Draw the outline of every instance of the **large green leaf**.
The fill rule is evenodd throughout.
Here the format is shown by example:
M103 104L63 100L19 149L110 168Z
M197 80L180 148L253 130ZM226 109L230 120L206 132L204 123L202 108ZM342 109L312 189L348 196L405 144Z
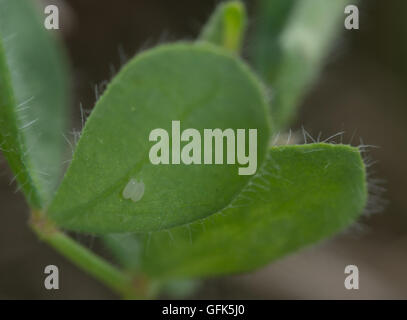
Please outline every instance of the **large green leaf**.
M204 27L199 37L199 40L207 41L225 48L233 52L236 52L240 50L243 42L243 38L247 23L247 18L244 4L240 1L230 1L219 4L218 6Z
M153 165L149 159L149 151L154 143L149 141L150 132L157 128L164 128L171 134L171 120L181 120L181 130L194 127L203 135L203 129L249 128L257 129L257 156L259 164L263 160L270 133L267 117L267 106L261 85L246 66L239 60L221 48L205 43L181 43L158 47L135 57L114 79L96 105L85 126L70 166L48 211L49 216L60 226L70 229L99 233L134 231L144 232L166 228L205 217L226 207L248 181L249 176L238 175L238 164L197 165ZM135 192L141 192L136 183L144 183L144 193L141 199L128 199Z
M143 249L138 251L142 270L151 276L162 279L176 277L198 277L246 271L263 265L299 248L330 236L348 226L358 217L364 207L367 196L364 165L358 149L350 146L321 144L273 147L270 151L263 167L243 191L228 208L199 221L186 225L142 236L141 245Z
M60 176L64 143L62 134L65 128L67 96L66 70L60 51L51 35L45 29L42 22L29 1L21 0L0 0L0 148L7 159L17 180L29 203L35 207L41 207L52 195Z

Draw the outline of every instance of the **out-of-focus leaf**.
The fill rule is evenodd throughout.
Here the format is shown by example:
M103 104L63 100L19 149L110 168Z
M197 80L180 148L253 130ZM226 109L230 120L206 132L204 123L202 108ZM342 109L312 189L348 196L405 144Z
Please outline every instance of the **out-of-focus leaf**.
M150 132L157 128L163 128L171 135L172 120L180 120L182 130L193 127L203 136L204 129L230 129L246 128L257 129L257 157L259 164L264 159L270 134L267 113L267 103L261 85L245 64L223 49L208 43L181 43L158 47L135 57L114 79L96 105L86 124L76 149L72 162L48 211L49 216L60 226L80 231L100 233L147 232L187 223L214 213L227 206L246 184L251 176L238 175L239 164L226 164L226 152L224 164L208 165L165 164L153 165L149 159L149 150L156 143L149 141ZM137 200L130 194L137 191ZM203 157L203 137L200 152ZM181 148L188 143L183 141ZM127 188L129 183L136 184Z
M254 30L249 48L252 62L256 70L265 81L270 84L276 78L279 63L282 57L282 50L279 37L287 23L289 17L298 0L259 0L255 9L255 17L253 20Z
M110 234L103 237L103 241L108 248L113 254L114 258L127 270L135 271L139 271L140 267L140 255L142 250L140 242L137 238L131 235L127 234Z
M229 1L219 4L218 6L203 29L199 37L199 40L207 41L225 48L231 51L236 52L240 51L242 45L247 22L246 11L244 5L241 1Z
M137 237L131 234L111 234L103 237L103 240L108 249L112 252L114 257L127 272L136 276L142 275L141 265L142 244ZM170 279L162 281L155 279L150 279L151 282L152 290L160 293L160 295L167 295L173 298L178 298L178 299L187 297L195 292L200 285L200 281L195 279Z
M338 34L343 31L344 9L351 1L347 0L328 1L324 0L284 1L273 1L265 0L260 2L260 18L252 54L257 69L271 88L273 97L271 110L273 126L276 131L285 128L293 118L300 103L306 92L310 88L326 62L326 58ZM274 20L275 15L279 15L279 18Z
M41 20L32 6L31 1L21 0L0 0L0 148L8 161L18 183L25 195L30 205L34 207L42 207L51 197L58 181L62 165L62 156L64 149L63 132L65 128L67 99L67 88L66 69L60 49L51 35L45 29Z

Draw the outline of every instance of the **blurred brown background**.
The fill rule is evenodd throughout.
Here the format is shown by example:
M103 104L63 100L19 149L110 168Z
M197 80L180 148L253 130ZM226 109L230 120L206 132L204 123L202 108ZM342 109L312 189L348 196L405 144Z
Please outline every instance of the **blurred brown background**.
M342 41L336 45L320 79L305 99L297 121L291 128L297 129L302 126L314 136L321 132L325 138L344 129L343 141L348 142L353 134L355 144L362 136L364 143L381 147L370 152L370 156L379 162L371 168L374 177L386 179L384 198L389 203L382 213L362 217L357 226L338 236L314 247L306 249L250 274L206 281L192 298L232 298L284 299L360 298L407 299L407 198L404 193L407 188L407 46L407 2L402 0L382 1L378 0L360 1L360 30L344 31ZM63 3L59 1L47 1L60 4L62 35L72 67L73 98L72 111L73 127L80 129L79 101L87 109L91 109L95 100L94 90L96 83L102 90L104 84L126 59L142 49L164 41L194 38L218 1L108 0L68 0ZM0 155L0 299L94 299L117 298L111 292L76 268L52 250L37 240L27 227L28 211L21 194L14 193L15 185L9 185L11 177L4 160ZM60 291L46 291L43 285L43 268L49 264L58 265L60 272ZM347 291L344 287L344 267L349 264L358 265L360 273L360 290ZM94 247L103 255L109 255L93 238L77 235L88 247ZM254 15L257 1L247 1L250 14Z

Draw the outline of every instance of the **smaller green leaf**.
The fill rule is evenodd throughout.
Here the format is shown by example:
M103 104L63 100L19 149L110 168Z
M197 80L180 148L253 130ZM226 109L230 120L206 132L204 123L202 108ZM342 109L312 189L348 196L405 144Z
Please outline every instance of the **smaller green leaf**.
M140 257L142 250L140 241L135 237L131 236L127 234L110 234L103 237L103 240L108 249L112 252L114 257L126 270L130 270L134 272L139 271L140 267Z
M219 4L207 23L204 27L199 38L199 40L207 41L225 48L233 52L239 52L241 48L247 23L246 11L243 2L239 1L231 1Z
M154 233L141 237L143 243L142 270L151 276L160 278L185 277L199 277L247 271L261 266L302 247L333 235L351 224L363 210L367 196L364 165L358 149L353 147L342 145L320 144L272 147L262 169L228 208L205 219L186 225Z
M136 277L144 275L141 269L142 244L136 236L128 234L110 234L103 237L103 241L107 248L112 252L113 256L124 269L128 273L132 274ZM170 279L162 281L155 279L150 279L152 288L152 290L160 293L160 295L167 295L173 298L178 298L176 299L184 298L192 294L200 286L200 281L195 279Z

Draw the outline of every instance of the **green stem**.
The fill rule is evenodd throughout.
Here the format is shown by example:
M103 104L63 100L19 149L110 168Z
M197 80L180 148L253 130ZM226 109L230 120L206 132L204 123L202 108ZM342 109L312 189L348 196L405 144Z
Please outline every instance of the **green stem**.
M144 278L137 279L121 271L111 264L69 237L61 231L47 218L43 212L33 210L30 224L32 228L39 237L77 266L97 279L122 296L127 299L143 299L147 298L147 293L148 289L147 282Z

